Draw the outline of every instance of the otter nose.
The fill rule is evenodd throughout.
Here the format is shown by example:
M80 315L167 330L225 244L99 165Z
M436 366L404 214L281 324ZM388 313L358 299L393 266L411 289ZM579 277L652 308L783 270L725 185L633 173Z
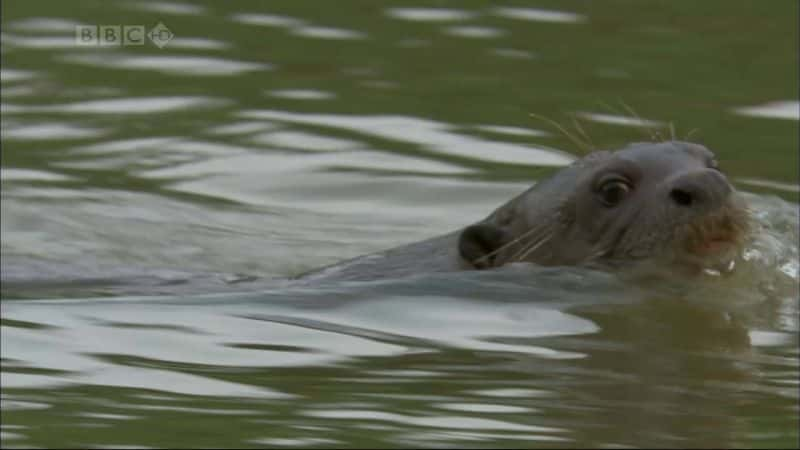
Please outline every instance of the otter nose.
M685 173L673 179L669 187L669 196L672 202L680 207L701 208L713 208L722 205L727 199L732 190L732 188L723 174L716 170L710 169L705 169L696 171Z

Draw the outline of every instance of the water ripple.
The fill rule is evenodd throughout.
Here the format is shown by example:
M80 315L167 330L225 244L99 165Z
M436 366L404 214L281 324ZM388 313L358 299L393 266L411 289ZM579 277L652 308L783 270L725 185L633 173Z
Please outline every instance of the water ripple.
M305 114L268 110L251 110L240 112L239 116L250 119L264 119L333 127L402 142L414 143L438 153L463 157L477 160L547 166L562 166L571 163L574 159L571 155L552 149L539 148L508 143L488 141L459 134L448 130L447 125L435 121L411 117L397 116L370 116L315 114Z
M171 75L227 76L256 71L267 71L273 68L271 64L260 62L248 62L202 56L168 55L159 55L141 56L114 54L93 54L74 54L61 56L60 59L66 62L97 67L151 71Z
M531 21L561 23L579 23L586 20L585 16L576 13L554 10L550 10L534 8L508 7L500 7L493 10L494 14L503 17Z
M540 130L526 128L498 125L480 125L476 127L482 131L517 136L535 136L539 137L548 135L548 133Z
M330 40L357 40L364 39L367 37L365 33L357 31L339 28L318 26L300 26L292 29L292 34L303 37Z
M169 47L173 49L213 50L223 50L231 47L229 43L217 40L205 38L176 37L169 41Z
M414 416L371 410L353 410L340 409L336 410L312 410L304 412L304 416L319 418L356 420L372 420L426 427L460 430L495 430L552 433L556 433L566 431L559 428L525 425L504 421L465 416Z
M124 2L121 6L142 11L152 12L164 14L181 15L200 15L205 13L207 9L203 6L194 4L160 0L158 1L142 1Z
M238 121L214 126L206 130L207 133L218 135L242 135L271 130L278 128L278 125L263 121Z
M194 96L171 96L169 97L138 97L80 101L72 103L45 105L40 106L32 105L24 105L3 104L3 112L8 114L45 113L84 114L147 114L171 112L199 108L217 107L227 104L225 100L208 97Z
M249 25L280 27L284 27L291 28L301 26L305 23L303 20L288 16L270 14L248 13L239 13L231 15L231 19L237 22Z
M74 36L23 36L3 33L1 37L3 44L13 47L17 47L32 50L48 50L73 49L77 47L76 41ZM113 44L105 44L101 43L92 48L101 53L105 49L111 48Z
M474 13L464 10L444 8L389 8L385 13L392 18L412 21L427 22L461 21L470 19L476 15Z
M4 120L2 129L3 140L37 141L52 140L68 140L93 138L107 134L110 130L89 127L63 122L50 122L38 121L34 124L28 124L16 122L12 123Z
M9 28L29 32L52 33L74 33L77 26L81 25L79 22L62 18L40 17L33 17L25 19L13 21L8 24Z
M60 181L73 180L76 178L46 171L36 170L5 168L0 168L0 180L5 181Z
M268 91L267 94L274 97L291 99L302 100L326 100L334 98L335 94L326 91L307 89L287 89L283 90L276 90Z
M664 122L636 117L625 116L609 114L605 114L584 112L579 112L577 115L586 119L594 122L615 125L646 128L654 128L667 126Z
M275 132L266 132L256 135L251 138L251 142L272 147L277 149L290 148L296 148L309 150L326 151L336 151L353 150L366 147L364 144L356 141L337 138L300 131L279 131Z
M454 26L445 28L445 33L454 36L469 38L488 39L502 37L505 33L505 31L497 28L482 26Z
M733 112L740 115L766 118L782 119L800 121L800 102L796 101L787 100L785 101L778 101L766 103L761 105L735 108Z
M31 71L12 69L4 68L0 70L0 82L6 83L24 80L28 80L35 77L35 73Z

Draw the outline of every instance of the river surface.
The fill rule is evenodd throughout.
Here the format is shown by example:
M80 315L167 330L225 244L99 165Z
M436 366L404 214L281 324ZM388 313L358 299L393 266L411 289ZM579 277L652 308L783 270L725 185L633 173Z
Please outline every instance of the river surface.
M204 2L27 0L2 2L2 169L2 255L0 444L4 447L677 447L798 447L800 353L798 339L798 1L512 1L272 1ZM515 266L484 272L421 275L409 279L299 286L284 280L318 266L445 233L481 219L499 204L593 148L614 149L633 141L688 139L708 146L749 204L755 230L731 274L709 272L689 280L672 277L632 278L582 269Z

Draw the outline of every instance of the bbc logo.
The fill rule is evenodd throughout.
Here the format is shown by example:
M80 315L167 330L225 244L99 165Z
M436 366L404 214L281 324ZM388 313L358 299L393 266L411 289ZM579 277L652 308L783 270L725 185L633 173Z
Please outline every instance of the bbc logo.
M175 36L164 24L160 23L147 32L145 25L80 25L75 27L75 40L77 45L86 46L130 46L128 45L140 46L145 45L148 38L158 48L162 48Z

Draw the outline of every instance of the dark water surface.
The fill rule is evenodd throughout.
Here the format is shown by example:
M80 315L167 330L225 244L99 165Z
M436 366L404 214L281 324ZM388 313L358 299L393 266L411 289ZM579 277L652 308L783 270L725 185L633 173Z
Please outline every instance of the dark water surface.
M3 1L2 6L2 278L28 281L2 287L1 444L5 447L407 447L798 447L798 329L798 2L676 1L396 2L371 0L336 2ZM717 152L720 163L749 202L757 230L731 275L708 273L694 280L632 280L580 269L513 267L493 272L423 275L413 279L307 287L288 286L282 279L337 260L444 233L480 219L496 206L586 150L674 136L703 143ZM143 25L149 31L160 23L175 36L165 44L78 46L76 25ZM161 296L135 296L137 281L155 275L166 280ZM189 295L181 281L197 276L202 290ZM132 283L113 285L91 281L109 274ZM562 124L571 138L538 115ZM252 293L251 276L263 283Z

